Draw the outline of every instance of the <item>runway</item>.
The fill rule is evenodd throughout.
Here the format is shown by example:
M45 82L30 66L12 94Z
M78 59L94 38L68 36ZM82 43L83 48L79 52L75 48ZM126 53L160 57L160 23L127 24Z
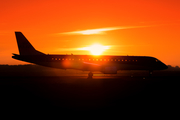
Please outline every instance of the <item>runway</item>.
M42 109L53 108L57 108L64 111L98 111L117 110L115 109L121 110L136 109L137 107L143 109L148 109L153 108L153 110L169 110L169 107L175 106L178 102L178 98L179 94L178 89L178 81L180 77L176 76L177 77L170 76L142 77L138 76L134 77L130 76L96 76L92 79L88 79L84 76L49 76L8 76L0 78L0 83L1 103L3 108L16 108L16 107L25 109L34 108Z

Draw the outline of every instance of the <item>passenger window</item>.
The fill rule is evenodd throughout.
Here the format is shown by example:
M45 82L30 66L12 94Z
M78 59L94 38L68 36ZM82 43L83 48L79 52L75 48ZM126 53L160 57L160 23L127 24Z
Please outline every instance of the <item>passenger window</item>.
M58 59L61 60L61 58Z
M110 59L106 60L109 61L109 60Z
M99 60L102 61L102 59Z
M54 60L54 58L51 59Z
M137 60L136 61L137 63Z
M89 61L91 60L90 58Z
M72 60L74 60L73 58Z
M110 60L113 61L113 59Z
M124 61L123 58L122 61Z
M126 59L125 61L127 61Z
M54 59L57 60L57 58Z
M98 59L95 60L98 61Z
M64 59L65 58L61 59L64 60Z
M106 61L106 59L103 60Z

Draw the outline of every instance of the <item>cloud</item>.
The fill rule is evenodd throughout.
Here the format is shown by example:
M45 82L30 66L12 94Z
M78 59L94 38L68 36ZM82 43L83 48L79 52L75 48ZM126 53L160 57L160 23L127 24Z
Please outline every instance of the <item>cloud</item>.
M109 27L105 28L91 29L84 30L80 31L76 31L68 32L59 33L57 34L71 35L85 35L100 34L105 34L105 32L110 31L116 30L127 29L138 28L147 27L149 26L127 26L129 27L125 26L127 27Z

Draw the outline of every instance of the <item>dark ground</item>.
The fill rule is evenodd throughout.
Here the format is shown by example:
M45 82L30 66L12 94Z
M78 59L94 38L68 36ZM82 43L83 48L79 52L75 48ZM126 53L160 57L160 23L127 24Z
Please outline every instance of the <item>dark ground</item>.
M25 109L34 108L40 109L53 108L57 108L60 110L74 110L81 111L88 110L98 111L115 110L141 109L148 110L146 109L159 110L169 110L176 109L179 102L179 86L178 82L180 79L180 77L155 77L147 78L143 79L143 77L95 77L90 80L85 77L67 77L63 76L59 77L20 77L1 77L0 84L1 103L1 107L8 108L21 108Z
M160 71L154 73L153 77L144 76L139 74L133 73L133 76L94 76L93 79L89 79L85 76L45 76L47 75L31 76L30 74L22 75L7 74L0 74L0 97L1 109L16 109L16 108L24 110L35 109L44 109L50 110L55 108L59 110L66 111L106 111L128 111L132 110L137 111L137 110L144 111L157 111L155 112L164 111L173 111L179 108L179 89L180 71Z

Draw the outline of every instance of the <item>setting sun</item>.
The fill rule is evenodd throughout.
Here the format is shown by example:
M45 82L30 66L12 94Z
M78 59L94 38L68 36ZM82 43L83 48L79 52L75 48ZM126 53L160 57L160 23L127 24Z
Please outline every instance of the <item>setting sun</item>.
M92 55L101 55L105 50L109 49L109 46L104 46L100 44L94 44L88 47L80 48L78 49L80 50L86 50L90 51Z

